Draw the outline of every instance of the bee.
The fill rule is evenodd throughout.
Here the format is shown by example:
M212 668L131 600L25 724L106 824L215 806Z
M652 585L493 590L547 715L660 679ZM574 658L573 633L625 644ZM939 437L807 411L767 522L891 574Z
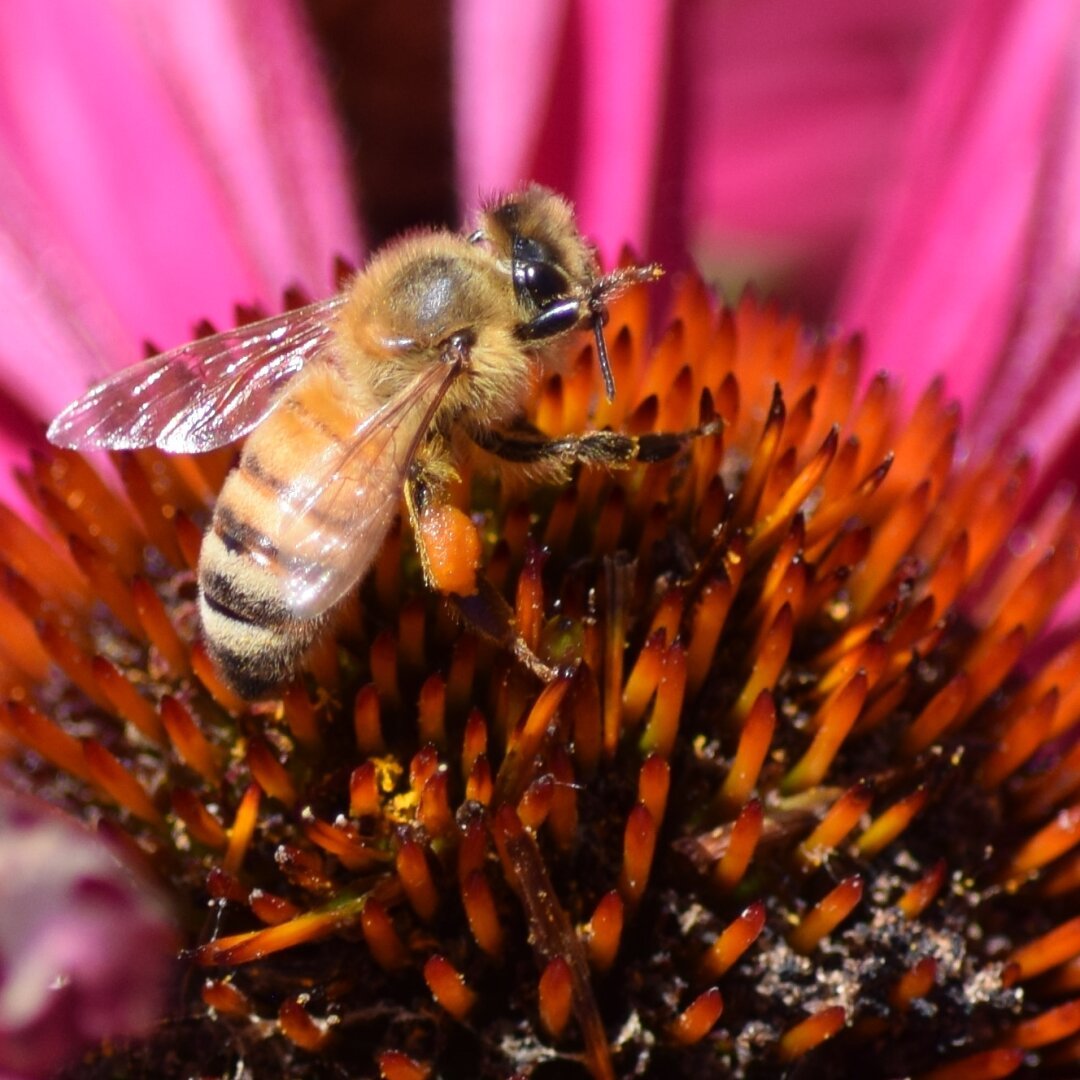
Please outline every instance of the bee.
M635 460L658 460L676 453L682 439L661 435L629 436L605 430L551 439L523 423L524 403L545 366L556 363L578 328L591 328L608 398L615 390L603 333L608 301L632 283L653 280L662 272L654 264L601 273L595 251L579 230L567 200L535 184L484 206L471 233L419 232L388 243L337 296L167 351L106 379L60 413L47 432L54 445L82 450L157 447L169 453L198 454L246 438L238 463L225 480L203 543L198 568L200 617L207 649L227 682L246 698L260 697L293 672L335 612L371 566L404 498L427 583L435 584L423 524L426 510L445 504L445 491L463 457L477 447L546 476L561 477L577 460L624 466Z

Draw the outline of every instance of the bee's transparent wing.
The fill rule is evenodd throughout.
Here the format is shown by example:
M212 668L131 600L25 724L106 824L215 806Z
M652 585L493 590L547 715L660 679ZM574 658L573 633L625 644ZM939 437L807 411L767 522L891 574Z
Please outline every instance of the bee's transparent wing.
M279 532L279 561L286 578L283 595L292 613L299 619L312 619L329 609L357 583L374 559L398 511L409 468L438 407L460 369L456 364L434 361L403 390L364 420L344 443L330 443L319 461L301 469L280 497L282 520Z
M235 329L224 331L160 354L111 376L61 412L48 428L48 439L58 446L80 449L130 449L155 446L172 453L199 453L222 447L248 433L271 411L281 387L329 344L334 315L347 299L344 293L321 301Z

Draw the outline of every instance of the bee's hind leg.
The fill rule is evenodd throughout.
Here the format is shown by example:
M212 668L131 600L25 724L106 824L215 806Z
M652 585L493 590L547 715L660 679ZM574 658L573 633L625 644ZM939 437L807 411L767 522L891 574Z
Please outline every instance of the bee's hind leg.
M544 682L551 682L566 670L546 663L535 654L520 633L513 610L499 591L485 577L479 576L477 591L469 597L450 593L448 598L465 622L479 634L513 655L517 661Z
M409 521L414 537L424 579L429 587L437 588L432 575L428 544L425 539L421 520L423 510L433 504L433 491L425 469L415 460L409 470L404 489L404 498Z

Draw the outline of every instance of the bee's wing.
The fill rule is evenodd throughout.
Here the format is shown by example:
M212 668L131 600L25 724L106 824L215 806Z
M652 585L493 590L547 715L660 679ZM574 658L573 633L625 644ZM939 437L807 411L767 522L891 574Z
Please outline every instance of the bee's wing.
M221 447L248 433L270 412L283 385L328 344L332 334L332 317L347 299L343 293L304 307L191 342L116 373L62 411L48 428L48 439L58 446L80 449L130 449L155 446L172 453L200 453Z
M279 562L285 574L284 598L295 618L312 619L326 611L351 589L372 563L399 508L410 465L429 428L432 417L460 369L456 364L434 361L404 389L364 420L347 441L330 443L323 457L310 469L300 470L279 497L282 519L277 533Z

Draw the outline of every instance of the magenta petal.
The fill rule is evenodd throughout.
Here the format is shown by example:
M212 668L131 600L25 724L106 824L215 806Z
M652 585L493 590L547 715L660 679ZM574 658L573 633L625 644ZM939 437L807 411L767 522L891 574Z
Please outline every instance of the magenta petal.
M0 112L0 138L6 146L0 154L0 201L5 209L0 224L0 294L5 298L0 313L0 364L7 392L27 411L45 420L92 379L137 356L138 338L116 313L105 277L85 258L77 238L68 230L62 209L47 199L47 182L31 170L15 171L8 119ZM6 104L6 89L0 89L0 111Z
M993 431L1011 431L1034 452L1044 471L1044 484L1063 476L1075 483L1080 481L1080 341L1080 71L1071 64L1054 124L1036 217L1034 241L1028 263L1026 291L1015 334L990 378L978 405L980 420ZM1074 28L1074 45L1080 38L1080 22Z
M928 48L940 32L944 7L935 0L867 4L862 0L735 0L725 3L697 0L682 7L675 77L686 82L686 212L696 251L746 272L777 270L800 281L802 292L828 293L864 220L875 210L886 177L897 156L912 95L924 73Z
M0 791L0 1025L0 1069L38 1076L50 1074L85 1048L107 1038L144 1034L160 1016L176 945L175 934L161 900L118 861L113 852L77 823L36 801Z
M0 225L0 284L19 307L3 318L3 361L15 369L10 391L46 418L106 369L137 359L145 337L165 346L183 340L201 316L227 323L235 301L274 303L282 287L297 280L320 293L329 289L333 254L357 255L358 241L350 219L343 155L334 137L329 108L293 5L276 0L219 5L118 0L110 5L89 5L77 0L50 0L36 5L0 5L0 148L5 215Z
M318 69L318 58L294 3L263 0L178 4L163 0L114 0L132 28L142 49L165 82L203 169L216 180L219 195L227 204L233 230L271 301L283 284L297 282L320 293L332 286L332 259L339 254L356 261L361 250L353 222L346 158L337 133L331 102Z
M1059 340L1047 350L1047 355L1021 371L1022 382L1015 386L1011 409L1004 413L1003 429L1010 432L1039 462L1047 484L1061 480L1080 486L1080 296L1077 296L1072 309L1066 313ZM1080 285L1074 286L1080 294Z
M493 190L506 189L538 177L559 176L578 209L579 222L609 260L627 240L642 246L651 210L670 45L672 0L607 0L571 7L564 0L507 5L486 0L460 0L455 5L455 100L460 188L466 206ZM554 93L556 77L566 77L567 84Z
M869 237L854 267L840 311L845 324L866 326L870 367L902 372L913 394L938 371L948 372L950 391L968 404L975 399L1002 348L1015 316L1038 194L1040 170L1065 64L1072 58L1074 4L1019 3L981 0L961 6L923 95L906 154L906 165L879 226Z
M529 171L549 97L556 66L555 61L568 8L567 0L526 0L508 5L500 0L459 0L453 5L454 109L459 185L462 203L469 208L496 190L510 189L531 178Z
M583 34L583 111L579 136L582 148L575 199L581 224L610 262L625 242L640 247L644 243L655 183L670 52L672 0L599 0L582 6Z

